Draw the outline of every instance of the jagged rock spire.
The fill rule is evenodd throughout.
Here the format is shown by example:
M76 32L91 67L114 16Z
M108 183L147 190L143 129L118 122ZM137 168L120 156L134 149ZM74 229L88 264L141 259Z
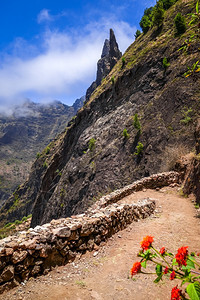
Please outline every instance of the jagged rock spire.
M96 87L100 85L103 78L107 76L119 59L121 58L122 54L119 49L118 44L117 44L114 32L111 28L110 30L110 38L105 40L102 52L101 59L98 61L97 66L97 72L96 81L94 81L88 89L86 93L86 102L88 101L92 93L96 88Z
M104 43L103 49L102 52L101 58L105 58L104 57L109 55L110 49L110 42L107 38Z
M111 28L110 30L110 47L109 56L112 58L120 59L122 55L122 54L119 50L118 44L117 44L114 32Z

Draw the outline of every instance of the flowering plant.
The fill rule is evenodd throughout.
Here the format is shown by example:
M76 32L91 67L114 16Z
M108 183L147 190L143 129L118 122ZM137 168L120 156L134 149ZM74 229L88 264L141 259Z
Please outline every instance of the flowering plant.
M139 262L135 262L131 270L131 277L137 273L152 274L142 270L142 268L146 269L147 263L148 261L155 264L155 273L157 277L154 281L154 283L158 283L164 276L169 278L171 280L177 279L181 280L181 286L186 283L188 283L184 293L177 285L172 289L171 294L171 300L184 300L188 299L195 300L200 300L200 262L198 261L198 257L200 254L196 254L193 252L189 254L188 250L188 246L182 247L178 249L176 255L174 255L167 251L165 247L163 247L159 250L153 247L152 242L153 244L154 238L151 236L146 236L140 244L142 249L137 255L142 258Z

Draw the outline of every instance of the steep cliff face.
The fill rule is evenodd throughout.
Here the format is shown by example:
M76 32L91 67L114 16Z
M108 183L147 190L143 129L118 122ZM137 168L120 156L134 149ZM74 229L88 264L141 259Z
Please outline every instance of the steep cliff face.
M58 135L66 126L69 121L83 105L84 98L77 99L73 106L67 106L58 101L48 105L42 105L28 101L22 106L17 106L12 116L0 116L0 158L1 162L0 169L0 206L2 205L5 199L7 199L17 186L25 181L29 173L37 152L39 152L48 145L50 141Z
M175 150L181 145L191 150L195 144L194 136L195 124L199 114L199 93L200 73L194 72L188 77L183 76L188 66L192 66L198 59L199 53L199 42L194 43L187 55L178 50L188 35L188 32L178 37L174 36L173 20L178 11L187 14L194 10L194 2L189 1L179 1L166 14L162 30L158 31L154 28L134 42L128 49L124 55L125 67L120 60L93 94L87 104L78 113L74 121L60 137L54 141L48 154L44 151L41 157L34 163L29 179L6 204L1 211L1 222L18 218L33 212L32 226L45 223L50 220L82 212L96 200L100 195L122 187L142 177L167 169L165 157L166 151ZM170 65L166 70L162 64L164 56L168 59ZM135 124L134 114L138 115L141 127ZM114 76L115 80L110 80Z
M189 164L188 169L183 186L183 193L187 195L191 194L192 193L195 195L197 204L200 205L200 118L197 123L197 126L195 132L195 140L196 142L195 146L196 150L196 154L193 158L190 165Z
M90 87L87 89L86 94L86 102L88 101L91 95L96 88L100 85L102 81L109 73L113 68L119 59L121 58L122 54L119 49L116 40L114 33L112 29L110 29L110 38L105 40L102 52L101 59L98 61L97 66L97 70L96 81L92 83Z

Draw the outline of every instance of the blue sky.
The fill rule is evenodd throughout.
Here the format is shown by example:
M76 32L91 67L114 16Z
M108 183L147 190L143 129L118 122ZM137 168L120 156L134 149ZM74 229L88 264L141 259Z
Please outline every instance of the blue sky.
M109 37L109 29L113 27L120 48L123 53L134 40L134 34L139 25L138 25L145 8L154 5L156 1L152 0L141 1L131 0L120 1L116 0L98 0L94 1L80 0L67 1L61 0L0 0L0 112L12 110L13 106L23 102L26 97L36 102L46 102L54 100L58 100L70 105L78 98L85 94L87 88L96 76L96 67L97 61L100 57L104 40Z

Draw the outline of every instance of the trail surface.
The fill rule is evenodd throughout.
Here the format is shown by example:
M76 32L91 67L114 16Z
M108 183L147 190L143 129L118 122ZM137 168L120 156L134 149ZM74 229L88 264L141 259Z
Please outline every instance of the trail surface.
M156 285L153 282L155 275L145 275L139 274L135 276L135 280L128 279L133 262L138 260L137 256L140 246L140 241L147 235L153 235L155 241L154 246L160 248L163 246L175 253L178 248L182 246L189 246L189 251L195 251L200 252L200 218L196 218L196 211L191 198L184 198L179 196L176 188L171 188L167 187L159 191L147 190L135 193L121 200L120 202L135 202L136 200L148 197L155 199L157 207L154 215L147 219L132 223L129 227L115 235L99 248L76 259L74 262L62 267L58 267L48 274L35 279L31 279L12 290L1 295L0 299L7 300L41 300L45 299L52 300L143 300L151 299L158 300L165 300L170 299L170 289L178 283L176 280L171 281L167 280Z

